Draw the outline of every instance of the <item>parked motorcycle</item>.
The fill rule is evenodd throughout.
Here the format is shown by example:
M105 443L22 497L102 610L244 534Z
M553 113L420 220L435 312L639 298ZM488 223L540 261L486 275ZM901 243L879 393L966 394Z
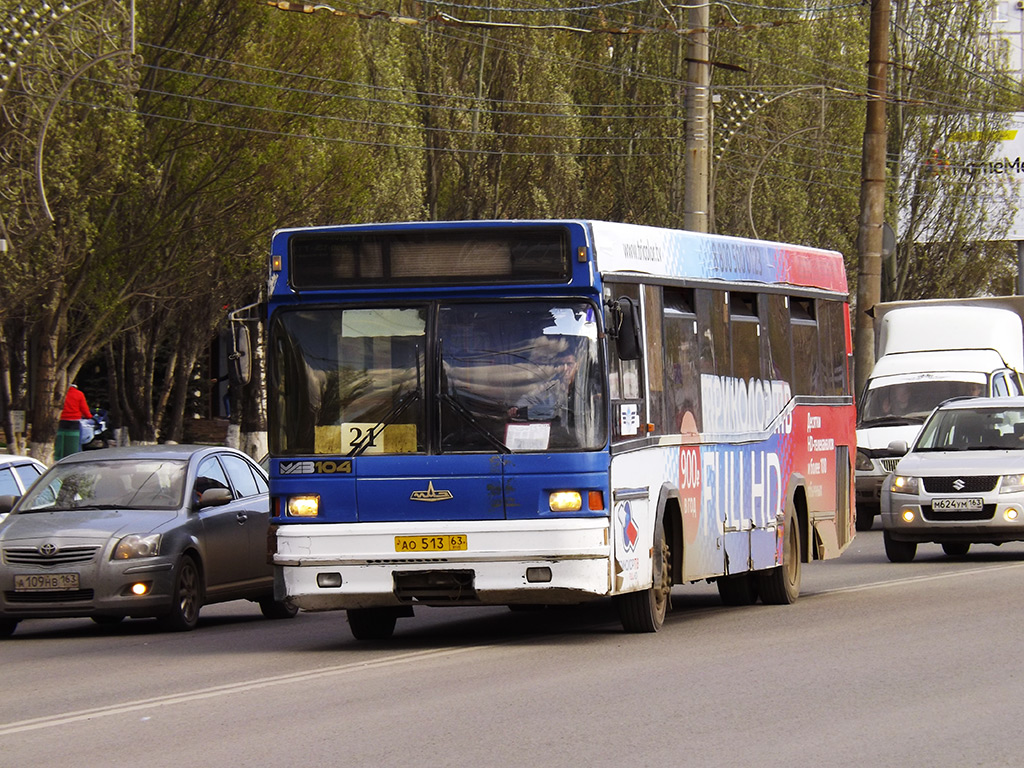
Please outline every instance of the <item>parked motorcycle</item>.
M96 409L92 419L82 419L82 450L90 450L110 447L115 444L114 434L107 417L107 412L103 409Z

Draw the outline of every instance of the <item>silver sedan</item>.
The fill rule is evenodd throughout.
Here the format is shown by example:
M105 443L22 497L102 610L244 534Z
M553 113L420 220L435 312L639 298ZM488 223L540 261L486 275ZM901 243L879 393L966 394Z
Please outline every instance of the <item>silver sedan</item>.
M203 604L239 599L256 601L267 618L290 618L297 609L274 597L273 572L266 555L269 505L267 478L262 469L241 452L225 448L171 445L118 448L74 454L53 465L16 504L13 496L0 496L0 515L10 510L0 529L0 637L11 636L20 621L34 618L89 617L99 623L116 623L127 617L156 617L165 630L193 630Z

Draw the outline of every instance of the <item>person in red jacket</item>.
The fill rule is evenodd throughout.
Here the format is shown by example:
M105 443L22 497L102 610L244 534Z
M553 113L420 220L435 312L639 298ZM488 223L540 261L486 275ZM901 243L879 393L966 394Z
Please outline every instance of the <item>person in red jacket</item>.
M82 445L82 420L92 418L85 396L75 384L71 384L65 397L64 404L60 417L54 451L55 461L79 451Z

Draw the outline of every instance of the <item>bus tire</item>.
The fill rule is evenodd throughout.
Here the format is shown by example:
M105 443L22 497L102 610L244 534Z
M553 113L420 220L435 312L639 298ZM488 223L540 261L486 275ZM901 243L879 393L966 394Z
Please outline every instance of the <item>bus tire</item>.
M892 538L886 529L883 533L883 542L886 555L890 562L897 563L904 563L913 561L916 554L917 546L917 542L897 541Z
M758 572L756 582L763 604L780 605L792 604L799 596L801 581L801 566L800 533L794 513L790 511L786 516L784 525L783 558L782 564L767 570Z
M394 633L397 617L396 612L387 608L362 608L360 609L350 609L346 611L351 632L357 640L382 640L390 638Z
M658 632L663 625L670 603L671 581L670 550L666 541L663 526L658 525L653 549L652 584L650 588L615 596L614 601L624 630L633 633L643 633Z
M716 584L723 604L731 606L742 606L755 604L759 596L757 580L751 572L742 574L718 577Z

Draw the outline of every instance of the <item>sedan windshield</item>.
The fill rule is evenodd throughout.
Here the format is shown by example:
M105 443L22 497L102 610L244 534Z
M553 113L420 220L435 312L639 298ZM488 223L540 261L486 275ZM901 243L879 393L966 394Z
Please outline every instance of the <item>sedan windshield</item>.
M938 410L926 424L914 450L922 451L1008 450L1024 448L1024 409L1014 408L950 408Z
M22 499L18 512L57 511L75 509L178 509L182 503L187 463L183 461L149 460L125 461L111 461L79 462L55 465Z

